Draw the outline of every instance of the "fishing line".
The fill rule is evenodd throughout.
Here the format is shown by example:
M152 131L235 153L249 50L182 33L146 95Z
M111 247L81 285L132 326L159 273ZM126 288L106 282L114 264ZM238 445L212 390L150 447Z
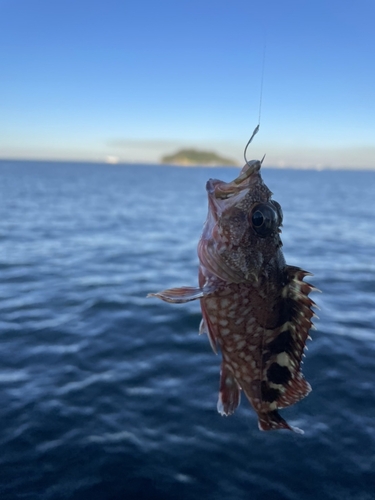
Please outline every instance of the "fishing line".
M263 90L264 76L265 66L266 46L266 40L265 40L263 48L263 55L262 62L261 77L260 92L259 105L259 109L258 124L260 127L261 115L262 102L263 94Z
M261 117L261 112L263 95L264 73L265 67L266 45L266 41L264 42L263 53L261 72L261 79L260 88L259 105L258 124L255 128L253 132L244 149L244 159L246 164L248 164L248 161L246 155L247 150L254 137L258 132L260 127ZM263 156L261 163L263 162L265 156Z

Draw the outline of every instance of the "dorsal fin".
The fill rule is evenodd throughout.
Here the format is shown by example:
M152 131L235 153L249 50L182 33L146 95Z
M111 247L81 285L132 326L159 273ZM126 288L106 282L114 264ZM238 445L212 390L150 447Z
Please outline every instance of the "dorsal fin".
M297 267L287 266L287 282L283 290L282 295L285 305L287 321L279 327L276 336L264 344L263 362L262 398L265 409L268 405L269 411L289 406L303 398L311 391L311 387L305 380L301 371L301 364L306 341L309 337L309 331L312 326L312 317L316 315L311 308L316 305L308 296L311 291L316 290L312 285L303 281L304 277L310 274Z

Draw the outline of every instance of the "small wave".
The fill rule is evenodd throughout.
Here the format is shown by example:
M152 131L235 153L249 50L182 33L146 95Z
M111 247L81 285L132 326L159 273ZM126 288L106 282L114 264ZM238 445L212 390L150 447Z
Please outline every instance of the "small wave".
M73 353L77 353L88 346L89 342L85 340L78 343L71 344L49 345L40 345L32 347L29 350L30 353L35 354L60 354Z
M14 370L12 371L0 371L0 384L13 383L18 382L22 382L27 380L31 378L30 377L29 373L25 370Z
M65 395L74 392L80 391L92 385L100 382L104 382L108 383L112 382L116 379L115 372L111 370L103 373L91 375L79 381L71 382L68 383L62 387L56 390L56 394L61 395Z
M105 433L102 435L92 435L87 438L89 442L96 443L112 443L124 441L128 441L140 447L143 445L142 441L138 438L137 438L135 434L128 431L120 431L113 433Z

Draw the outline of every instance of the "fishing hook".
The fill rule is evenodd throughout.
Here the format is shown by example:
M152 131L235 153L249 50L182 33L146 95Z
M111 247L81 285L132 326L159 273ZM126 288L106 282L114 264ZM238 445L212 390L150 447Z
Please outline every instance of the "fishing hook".
M250 144L252 141L255 135L258 133L260 125L258 124L255 128L252 134L245 147L244 152L244 159L246 164L248 164L248 161L246 155L247 149ZM262 162L264 158L265 157L263 157Z

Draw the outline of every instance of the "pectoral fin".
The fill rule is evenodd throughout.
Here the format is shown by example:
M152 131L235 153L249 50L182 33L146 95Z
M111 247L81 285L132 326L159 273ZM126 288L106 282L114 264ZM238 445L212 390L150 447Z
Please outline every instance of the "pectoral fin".
M191 301L202 298L205 293L204 289L196 287L182 287L176 288L169 289L155 293L148 294L147 297L155 297L159 298L164 301L171 303L183 303Z

